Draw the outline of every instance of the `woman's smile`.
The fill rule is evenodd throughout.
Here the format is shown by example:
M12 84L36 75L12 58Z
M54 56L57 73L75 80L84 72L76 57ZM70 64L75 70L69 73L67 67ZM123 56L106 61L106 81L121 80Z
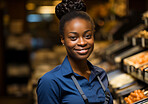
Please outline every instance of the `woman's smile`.
M78 54L82 55L86 55L88 52L90 48L85 48L87 49L74 49Z

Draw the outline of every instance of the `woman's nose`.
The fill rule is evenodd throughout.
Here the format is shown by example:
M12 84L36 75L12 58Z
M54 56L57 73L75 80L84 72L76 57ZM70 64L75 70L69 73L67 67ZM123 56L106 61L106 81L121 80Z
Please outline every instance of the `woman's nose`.
M87 41L83 38L80 38L77 44L80 46L86 46L87 45Z

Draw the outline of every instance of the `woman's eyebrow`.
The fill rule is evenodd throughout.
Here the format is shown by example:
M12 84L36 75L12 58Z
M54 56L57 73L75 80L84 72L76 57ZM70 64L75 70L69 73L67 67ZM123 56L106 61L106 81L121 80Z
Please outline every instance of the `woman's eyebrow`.
M84 33L84 34L88 32L89 31L93 31L91 30L86 30Z
M68 34L72 33L73 34L79 34L76 32L69 32ZM87 30L83 32L85 33L84 34L88 32L89 31L93 31L91 30Z
M76 32L70 32L68 34L70 33L75 34L79 34Z

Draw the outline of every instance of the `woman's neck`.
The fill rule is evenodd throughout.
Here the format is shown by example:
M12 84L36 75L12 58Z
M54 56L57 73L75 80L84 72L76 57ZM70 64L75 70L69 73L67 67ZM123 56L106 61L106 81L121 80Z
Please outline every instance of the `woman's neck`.
M87 59L85 60L75 60L69 57L68 58L68 59L72 68L74 72L84 77L89 80L89 78L91 71L90 71L88 66L87 63Z

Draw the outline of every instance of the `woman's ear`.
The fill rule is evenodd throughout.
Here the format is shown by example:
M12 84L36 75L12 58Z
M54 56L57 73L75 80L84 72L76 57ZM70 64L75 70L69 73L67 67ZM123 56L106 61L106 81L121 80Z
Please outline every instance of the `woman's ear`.
M61 42L64 46L64 36L62 35L60 35Z

